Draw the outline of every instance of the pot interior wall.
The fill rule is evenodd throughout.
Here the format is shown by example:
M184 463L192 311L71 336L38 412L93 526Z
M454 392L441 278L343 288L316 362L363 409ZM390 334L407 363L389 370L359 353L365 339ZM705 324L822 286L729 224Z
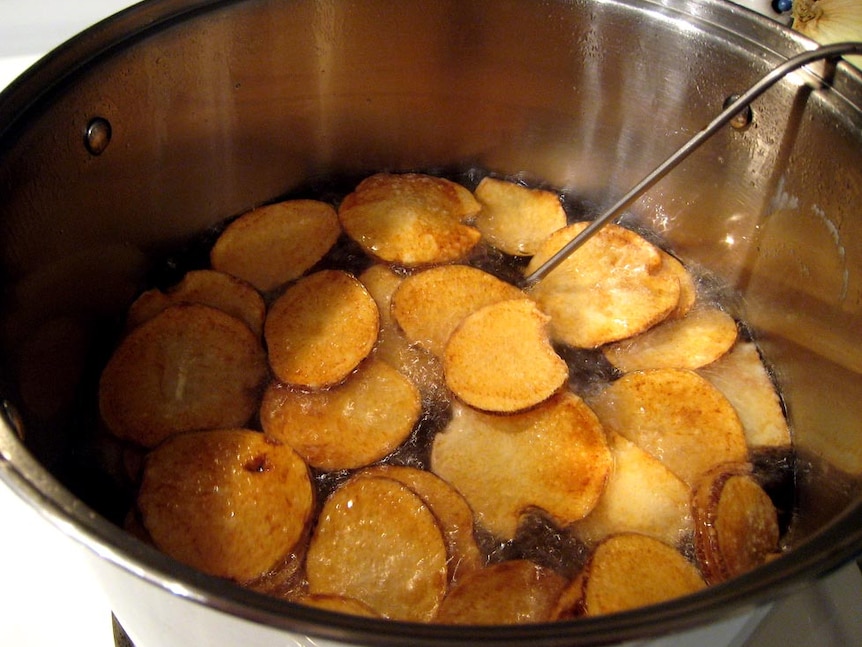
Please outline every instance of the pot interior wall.
M574 216L594 216L719 112L726 96L740 91L801 45L785 32L721 3L702 3L697 16L683 14L685 3L592 1L555 2L471 1L368 2L251 0L219 3L178 20L150 24L143 9L97 31L76 45L93 59L72 65L73 47L61 53L0 102L4 130L0 139L0 246L3 282L2 348L8 397L21 415L26 444L84 500L105 487L90 468L117 459L82 442L99 433L93 410L94 384L86 379L104 358L104 346L134 294L165 269L165 260L214 225L258 204L315 187L323 177L355 179L371 171L419 169L470 177L474 168L549 185L563 192ZM730 286L738 316L748 322L782 389L800 454L798 520L793 541L801 541L855 503L862 467L862 351L858 343L862 329L862 125L859 76L841 65L832 92L811 91L798 74L782 83L755 104L755 123L745 131L724 130L639 202L626 220L655 230L666 248ZM98 156L86 149L83 132L96 117L111 123L111 144ZM120 43L107 42L108 35L130 25L136 33ZM178 10L196 3L153 2L153 9ZM40 96L23 90L47 82L53 86ZM96 506L111 514L117 502L100 500Z

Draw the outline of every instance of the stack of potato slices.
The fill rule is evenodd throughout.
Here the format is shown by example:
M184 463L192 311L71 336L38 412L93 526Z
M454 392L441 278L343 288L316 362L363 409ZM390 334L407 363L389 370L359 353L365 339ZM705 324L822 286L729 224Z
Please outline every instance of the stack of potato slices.
M209 266L193 269L168 290L146 289L130 307L125 327L100 379L99 404L103 425L134 459L126 463L137 493L127 524L137 535L187 565L279 598L340 613L400 621L488 625L566 620L660 603L744 573L780 554L781 515L755 465L759 452L790 456L790 434L777 391L754 343L745 337L733 316L700 289L698 277L674 257L630 229L610 224L532 289L525 291L510 277L528 274L587 225L568 217L558 194L488 175L472 190L451 180L418 173L380 173L364 179L336 205L312 199L287 200L257 208L228 222L210 249Z

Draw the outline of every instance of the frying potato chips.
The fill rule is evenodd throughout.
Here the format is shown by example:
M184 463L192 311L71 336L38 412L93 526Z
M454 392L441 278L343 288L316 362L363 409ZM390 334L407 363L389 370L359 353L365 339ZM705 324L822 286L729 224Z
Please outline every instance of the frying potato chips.
M499 302L485 307L465 318L451 335L445 349L443 363L446 383L456 396L473 407L486 411L507 413L525 410L546 400L561 389L568 379L568 366L551 346L547 331L548 319L529 298Z
M514 538L522 515L532 508L542 509L562 525L581 519L593 509L605 487L612 461L603 430L596 417L581 399L567 391L528 412L504 416L483 413L458 403L454 403L451 423L432 441L431 470L448 482L464 496L474 513L477 523L501 539Z
M417 494L403 484L388 478L364 476L349 480L334 492L325 503L308 548L306 569L310 593L345 596L355 598L386 618L409 621L430 621L435 616L447 589L447 552L444 538L434 515Z
M529 188L519 184L491 177L484 177L475 189L475 196L482 207L475 220L475 225L490 244L508 254L519 256L530 256L535 254L541 243L555 231L566 225L566 215L558 196L550 191Z
M606 225L532 289L532 294L544 312L551 317L551 328L554 339L574 347L593 348L629 337L644 331L664 319L678 307L680 296L680 281L665 265L659 250L634 232L616 225ZM526 275L532 273L587 226L587 222L578 222L554 232L541 246L525 270Z
M264 431L273 437L288 443L313 467L326 471L358 468L384 458L407 438L419 418L421 407L419 392L403 375L383 361L372 358L340 385L325 390L305 391L274 383L266 390L261 407L260 416Z
M415 173L393 174L380 173L365 179L340 204L338 215L345 232L369 254L378 259L404 267L410 267L451 262L464 258L481 239L480 231L464 222L479 211L480 206L470 191L458 184L442 178Z
M507 300L524 298L525 294L518 288L474 267L463 265L445 265L416 273L404 279L392 295L392 315L409 341L420 345L442 359L448 341L452 333L467 316L485 306Z
M127 328L131 329L148 320L171 305L194 303L210 306L221 310L245 322L257 336L261 336L265 314L265 305L262 296L249 283L228 274L212 270L195 270L187 272L180 282L165 292L155 289L143 292L131 305L127 317Z
M171 435L186 431L245 425L257 409L262 386L267 374L265 353L258 339L245 323L215 308L194 304L172 306L134 329L121 341L102 373L99 389L99 405L102 418L110 431L117 436L143 446L152 447Z
M494 564L473 572L449 592L442 604L435 620L444 624L487 625L502 625L546 622L550 619L558 598L566 584L566 579L553 571L527 560L512 560Z
M147 456L138 502L144 524L156 546L179 561L210 574L246 583L266 573L290 554L305 536L314 506L314 497L307 466L289 446L274 441L257 432L243 429L194 432L173 436Z
M716 307L700 307L692 310L683 317L668 319L638 335L603 347L603 352L608 361L623 372L657 368L673 368L696 369L713 362L730 350L737 338L737 323L728 314Z
M301 276L324 256L336 241L341 232L335 209L329 204L314 200L289 200L257 208L244 214L229 224L216 241L210 253L211 266L215 269L242 278L262 292L270 291Z
M702 474L720 463L747 461L748 450L740 421L732 406L720 392L703 378L691 371L679 369L656 369L628 373L608 386L589 402L607 430L621 434L659 460L688 485L693 485Z
M379 329L379 312L376 304L363 285L350 274L336 270L322 270L301 279L286 290L269 309L264 326L264 334L268 350L270 366L279 380L290 385L311 388L321 388L340 383L369 355L377 340Z

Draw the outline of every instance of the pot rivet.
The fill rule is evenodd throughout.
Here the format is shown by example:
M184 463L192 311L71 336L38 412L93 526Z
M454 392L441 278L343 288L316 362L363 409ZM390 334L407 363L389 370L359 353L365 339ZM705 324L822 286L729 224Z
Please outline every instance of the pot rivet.
M729 123L735 130L743 130L749 126L753 121L753 111L750 105L746 105L738 114L733 117ZM739 99L739 95L730 95L725 101L722 108L726 109L735 101Z
M86 128L84 140L85 146L92 155L99 155L105 151L111 141L112 131L111 124L105 118L97 117L90 121Z

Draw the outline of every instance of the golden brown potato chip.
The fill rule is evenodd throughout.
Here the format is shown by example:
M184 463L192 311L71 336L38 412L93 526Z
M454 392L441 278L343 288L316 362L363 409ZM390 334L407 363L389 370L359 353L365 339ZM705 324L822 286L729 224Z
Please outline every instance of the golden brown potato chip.
M446 179L415 173L393 174L380 173L363 180L352 193L346 196L339 207L338 216L346 233L369 254L384 261L405 267L412 267L456 261L464 257L480 241L481 233L463 221L479 212L480 205L466 188Z
M447 589L447 554L445 542L436 518L420 497L407 487L391 478L361 477L349 480L335 491L325 503L308 548L306 569L310 593L346 596L359 600L386 618L409 621L430 621L435 616Z
M483 413L455 402L451 423L432 441L431 470L448 482L463 495L474 512L477 523L504 540L514 538L522 514L534 508L540 508L562 525L581 519L594 508L604 488L612 463L604 432L595 415L578 396L566 391L531 411L504 416Z
M409 341L420 345L437 356L442 357L447 343L452 333L465 317L485 306L507 300L524 298L525 294L518 288L476 268L463 265L446 265L419 272L403 280L392 296L392 315Z
M127 328L132 328L148 320L171 305L194 303L206 305L219 309L245 322L256 335L261 336L265 314L265 304L262 296L250 284L229 274L212 270L195 270L187 273L179 283L164 292L155 288L144 292L131 304L127 318Z
M364 364L343 383L325 390L307 391L293 388L274 382L266 390L261 407L260 418L264 431L273 437L289 444L313 467L326 471L358 468L382 459L397 447L409 436L421 413L421 403L418 391L408 379L384 361L373 358Z
M610 535L626 532L633 532L652 536L671 545L678 545L693 529L690 503L691 489L658 460L620 435L612 432L608 436L614 464L605 489L595 508L583 519L572 524L572 533L589 545L593 545Z
M120 343L102 373L99 392L100 413L108 429L117 436L151 448L171 435L185 431L245 425L257 409L260 393L267 375L266 358L260 341L243 322L215 308L196 304L172 306L131 331Z
M566 584L566 579L553 571L527 560L513 560L494 564L470 574L447 594L435 620L444 624L494 625L523 624L549 621L558 598Z
M391 465L369 467L358 474L388 477L405 485L415 492L431 510L437 519L446 540L449 554L449 573L450 581L455 581L472 571L482 567L483 559L475 539L473 513L463 496L448 483L431 472L411 467Z
M543 402L563 387L568 379L568 368L564 360L554 351L547 333L547 318L529 298L499 302L485 307L466 317L451 335L445 349L443 363L446 383L455 395L471 406L486 411L510 413L524 410Z
M607 225L532 288L532 294L544 312L550 316L552 335L556 340L574 347L593 348L640 333L666 318L678 306L680 295L680 282L673 272L663 270L663 259L660 250L635 233L616 225ZM529 275L585 228L589 224L579 221L552 234L542 245L530 262L525 272Z
M380 618L379 614L365 604L355 599L343 596L329 595L305 595L297 598L293 601L300 604L335 612L371 618Z
M776 389L765 367L755 344L750 342L738 342L730 352L714 363L699 369L699 374L706 378L724 394L734 407L741 420L749 447L753 448L774 447L788 447L791 443L790 430Z
M694 279L688 270L677 258L662 250L660 250L662 258L662 271L673 274L678 280L680 284L680 294L679 301L676 308L670 313L669 317L681 317L686 315L695 304L697 297L697 288Z
M344 380L370 353L378 337L379 325L379 313L376 304L363 285L351 275L338 270L322 270L301 279L286 290L271 306L264 323L264 333L272 369L279 380L287 384L301 387L318 388L334 385Z
M728 314L716 307L700 307L692 310L685 316L666 320L638 335L603 347L603 352L608 361L623 372L656 368L675 368L696 369L711 363L729 351L736 341L738 332L735 320Z
M720 392L703 378L691 371L682 369L656 369L628 373L604 389L590 404L607 430L619 433L658 459L675 474L691 487L703 473L718 464L746 460L748 451L740 421L732 406Z
M241 429L182 433L167 440L147 456L138 502L144 525L158 548L179 561L205 572L244 583L262 575L290 554L305 535L314 507L312 486L306 465L290 447L267 438L262 433Z
M256 208L233 221L216 240L210 254L211 268L239 277L263 292L272 290L301 276L324 256L335 243L341 231L336 212L331 205L315 200L290 200Z
M554 615L558 618L565 618L583 614L591 616L618 612L659 603L704 589L705 584L697 569L674 548L656 539L643 535L627 533L608 537L596 547L581 575L573 581L569 588L561 597L561 602Z
M516 183L485 176L475 190L475 198L483 205L475 220L475 225L491 245L510 255L531 256L536 252L542 242L555 231L566 225L566 215L558 195L546 190L529 188Z
M779 530L777 512L769 496L753 478L751 465L742 463L721 465L703 476L695 488L693 500L695 524L695 544L698 560L708 583L715 584L742 574L765 562L772 555L778 552Z

